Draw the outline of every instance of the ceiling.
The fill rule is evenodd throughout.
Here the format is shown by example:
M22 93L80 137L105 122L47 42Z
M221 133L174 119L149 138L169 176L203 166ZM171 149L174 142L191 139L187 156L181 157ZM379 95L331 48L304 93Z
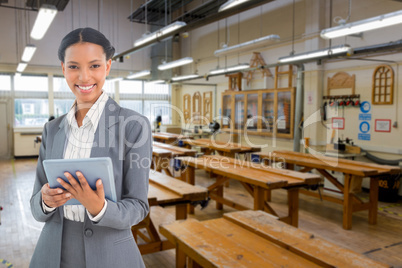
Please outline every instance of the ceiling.
M177 20L186 22L187 24L201 20L202 20L213 14L218 13L219 7L228 0L212 0L200 2L199 0L173 0L168 2L164 0L151 0L141 6L128 17L131 22L142 23L159 26L165 26L165 17L170 17L169 23Z
M40 6L44 5L42 4L52 5L56 7L58 11L63 11L69 2L69 0L26 0L25 6L30 10L39 10ZM5 7L19 9L23 9L25 8L18 7L14 2L14 5L6 5L4 4L8 4L8 0L0 0L0 6Z

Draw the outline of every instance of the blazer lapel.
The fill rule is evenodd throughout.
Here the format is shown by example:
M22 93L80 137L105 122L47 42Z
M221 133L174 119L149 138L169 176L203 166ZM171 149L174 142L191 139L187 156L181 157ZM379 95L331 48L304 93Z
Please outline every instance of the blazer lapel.
M66 115L59 125L59 129L54 138L53 143L51 154L51 159L62 159L63 157L65 144L66 138L66 131L68 130L67 123L67 118Z
M117 124L119 119L118 116L120 112L120 106L112 99L110 97L106 104L103 112L99 121L97 129L95 133L94 142L91 152L91 158L96 157L103 157L108 155L109 149L110 147L115 146L115 134L112 128L115 124Z

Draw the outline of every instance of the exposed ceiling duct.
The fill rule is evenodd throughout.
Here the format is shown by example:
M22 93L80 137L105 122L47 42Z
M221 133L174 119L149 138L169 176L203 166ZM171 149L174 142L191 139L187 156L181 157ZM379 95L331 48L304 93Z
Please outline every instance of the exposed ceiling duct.
M56 7L58 11L63 11L69 2L69 0L27 0L26 2L26 6L34 9L38 9L44 4L48 5L52 5Z
M215 0L209 0L190 11L184 11L176 16L172 16L172 20L170 23L177 21L183 21L187 23L187 26L172 32L165 37L171 37L183 32L192 30L212 23L242 12L273 1L275 0L255 0L246 2L235 7L218 13L219 5L217 3L222 4L227 1ZM113 60L117 60L155 43L159 41L153 40L138 46L132 48L120 53L113 57ZM154 5L164 6L165 0L152 0L147 7L147 11ZM136 17L139 21L143 20L140 12L134 16L138 10L137 10L128 18L133 21ZM172 5L177 2L188 3L192 1L172 0ZM154 16L155 23L157 23L158 16ZM153 23L149 20L148 18L148 23ZM138 9L142 9L143 5Z

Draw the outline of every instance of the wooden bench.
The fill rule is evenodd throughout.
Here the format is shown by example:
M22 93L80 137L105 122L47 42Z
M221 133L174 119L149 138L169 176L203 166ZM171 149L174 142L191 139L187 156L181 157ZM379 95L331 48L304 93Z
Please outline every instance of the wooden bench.
M157 142L154 142L153 145L152 159L152 163L151 168L159 172L162 172L162 169L168 176L174 176L170 169L171 165L171 160L176 157L183 156L196 156L197 151L179 147L168 144L161 143Z
M245 189L254 198L253 210L264 210L278 217L278 215L268 202L267 190L281 189L286 189L288 196L288 215L279 219L296 227L298 226L298 215L299 189L306 186L319 183L320 177L314 174L305 174L293 171L277 169L246 161L220 156L205 156L200 158L184 157L179 157L182 165L188 166L182 174L182 180L195 186L195 169L200 168L217 175L216 182L208 186L209 196L216 201L217 209L223 209L223 204L239 210L246 210L250 209L249 207L239 204L231 200L224 198L224 189L223 185L230 179L234 179L240 182ZM192 210L190 206L190 214Z
M191 139L193 137L186 136L188 135L170 133L166 132L154 132L156 133L152 133L152 136L154 140L155 141L170 144L177 144L180 139L183 138Z
M155 206L175 206L176 220L185 219L187 218L187 204L197 201L204 201L207 197L207 191L204 187L194 186L173 178L161 173L150 171L149 185L148 200L150 207ZM140 237L146 242L138 245L141 254L147 254L173 248L174 246L166 240L161 239L153 223L149 214L140 224L132 226L131 230L136 241L138 236ZM144 228L147 230L147 234L140 231Z
M323 156L317 156L309 154L289 151L275 151L270 153L252 153L256 156L259 156L261 161L267 162L282 162L286 163L286 167L293 170L295 165L303 167L302 172L308 172L315 169L335 186L338 188L343 195L343 199L338 198L331 196L323 195L310 191L301 191L302 193L321 198L325 200L343 205L343 229L352 229L352 213L357 211L368 210L369 212L368 219L370 224L376 224L377 220L378 194L378 177L383 175L401 173L400 167L374 164L356 161ZM356 188L361 186L361 182L364 177L370 177L370 193L368 202L363 202L355 193ZM330 174L330 171L335 171L343 173L344 177L344 183L339 182L335 177Z
M223 218L204 221L200 222L194 219L189 219L185 221L177 221L170 224L160 226L160 231L170 242L174 244L181 255L176 260L176 268L186 268L186 259L182 257L184 253L188 258L188 267L310 267L359 267L363 268L388 267L388 265L375 261L355 252L336 245L316 236L281 222L265 212L259 211L242 211L224 214Z

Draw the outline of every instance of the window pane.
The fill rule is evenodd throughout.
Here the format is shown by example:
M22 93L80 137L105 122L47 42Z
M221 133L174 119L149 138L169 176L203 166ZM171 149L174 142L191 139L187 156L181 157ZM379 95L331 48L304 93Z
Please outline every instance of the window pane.
M73 104L74 103L74 99L54 99L54 115L56 118L64 114L68 113L68 112Z
M169 85L165 84L151 84L145 83L144 92L146 94L157 94L168 95L169 93Z
M71 92L71 91L64 77L53 77L53 82L54 92Z
M47 92L48 90L48 77L32 76L17 76L19 77L15 77L15 90L18 91L43 91Z
M168 101L145 101L144 104L144 114L150 121L152 125L155 122L156 116L161 115L162 117L162 124L170 124L171 120L170 118L171 116L171 109L170 105Z
M278 92L278 112L277 127L278 133L285 133L289 134L290 132L290 127L291 121L290 123L291 107L291 92Z
M120 100L120 106L126 108L133 110L141 114L142 114L142 101L138 100Z
M142 82L140 81L130 81L122 80L124 81L120 81L119 88L120 93L137 94L141 94L142 92Z
M108 81L105 81L103 88L104 92L108 93L109 96L114 96L115 90L115 83L117 82L113 81L112 82ZM121 82L120 80L119 82Z
M49 117L48 106L48 99L15 99L15 119L14 126L43 126L47 122Z
M10 91L11 89L11 76L9 75L0 75L0 90L5 90Z

